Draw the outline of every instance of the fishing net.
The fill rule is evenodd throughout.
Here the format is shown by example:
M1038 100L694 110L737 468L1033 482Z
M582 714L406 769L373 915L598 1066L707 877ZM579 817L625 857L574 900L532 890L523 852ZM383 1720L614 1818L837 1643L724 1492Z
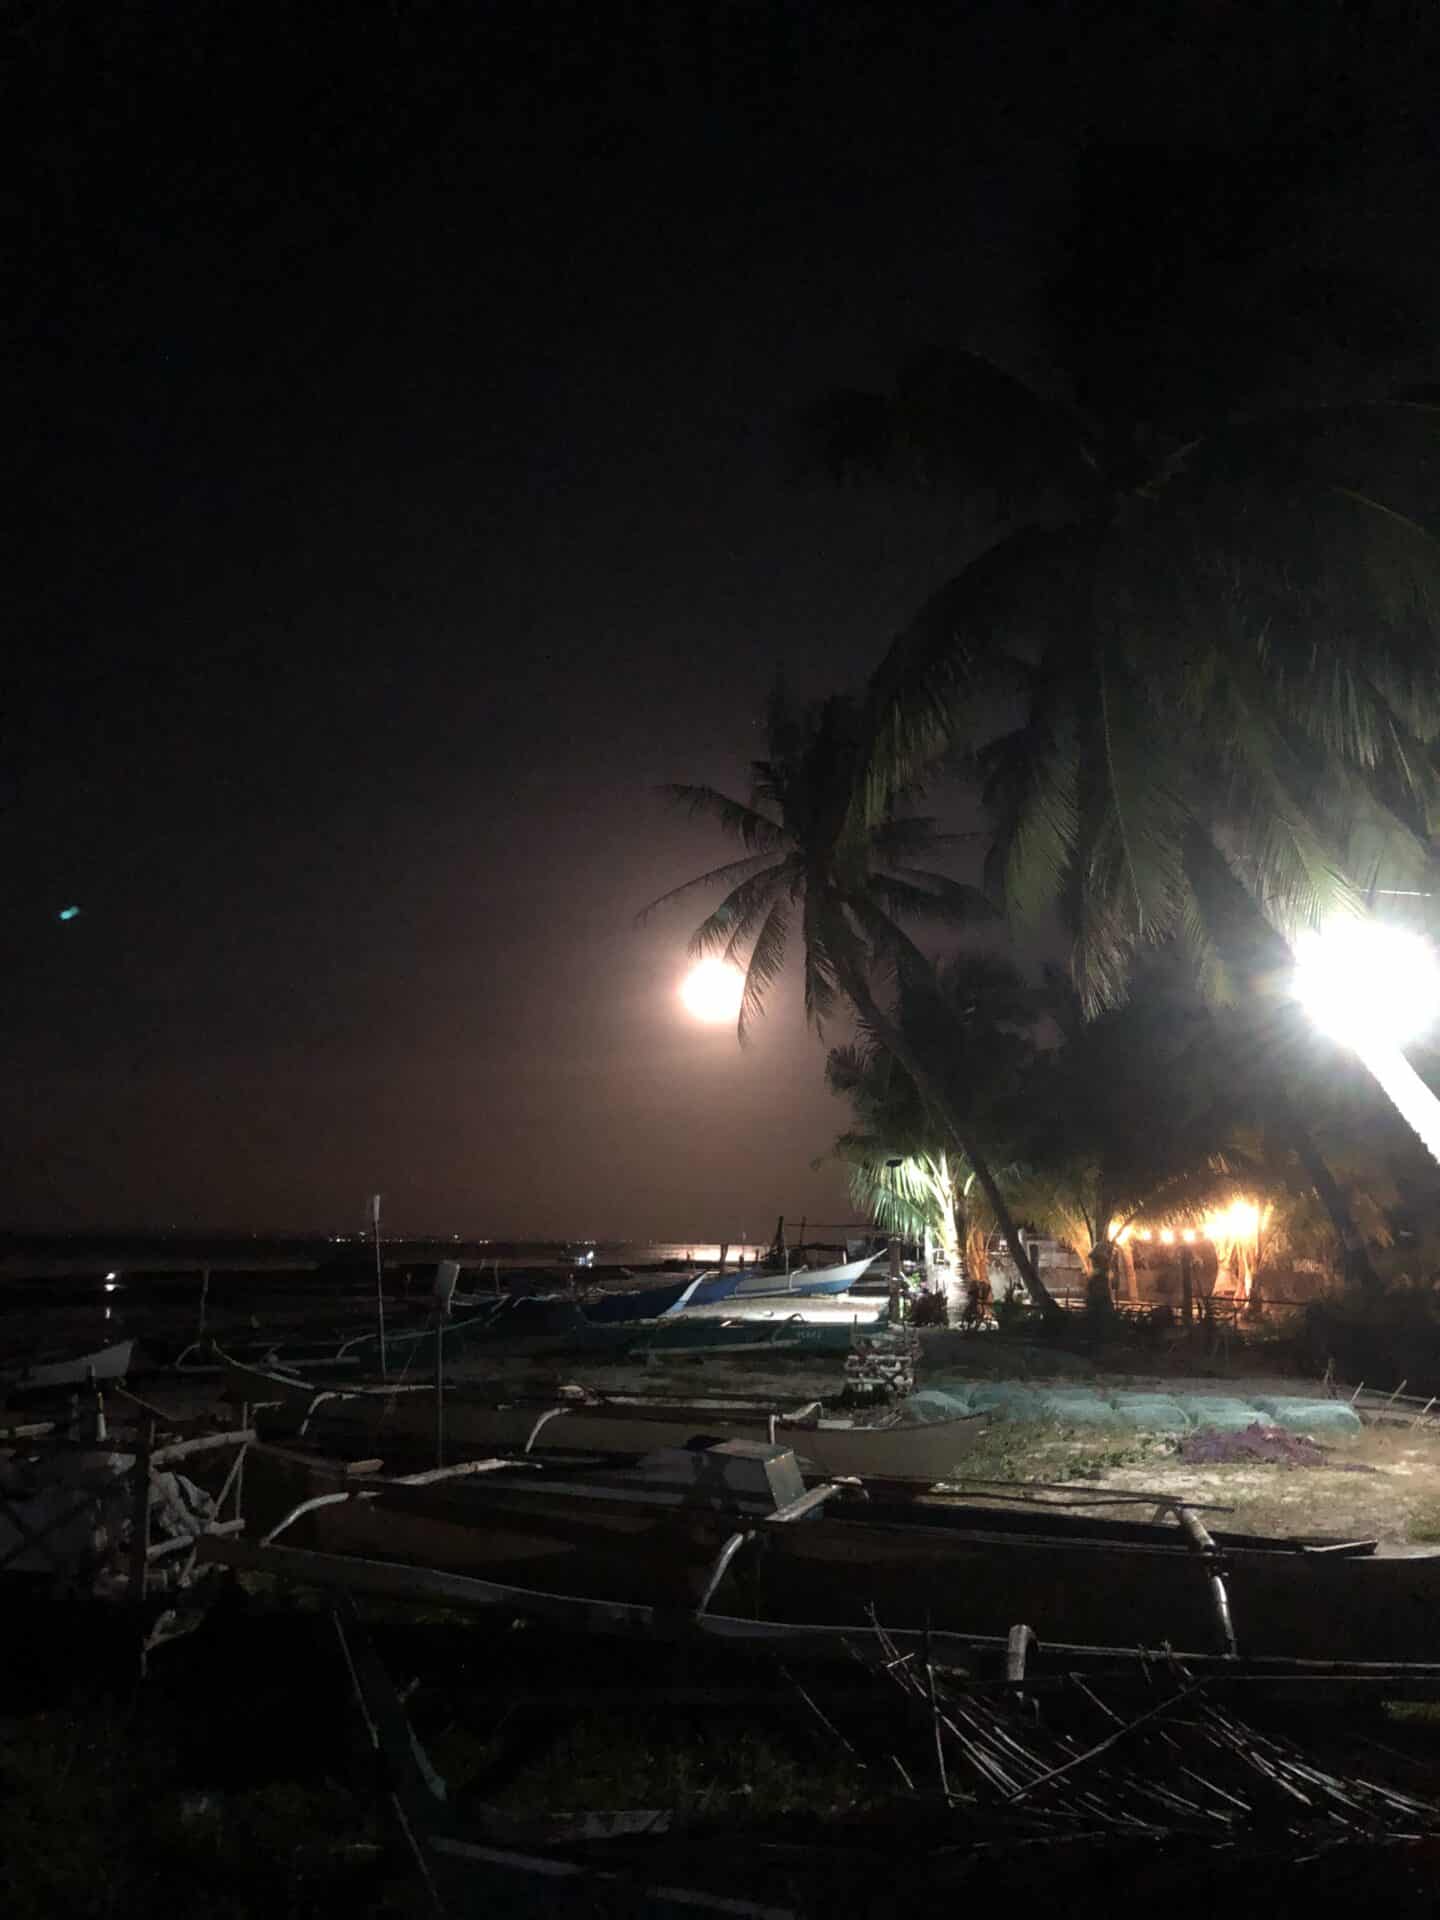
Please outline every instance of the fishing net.
M1176 1401L1192 1425L1214 1429L1221 1432L1241 1432L1263 1418L1261 1411L1253 1404L1240 1398L1218 1395L1176 1396Z
M928 1424L950 1420L974 1411L967 1393L963 1390L930 1387L911 1394L903 1404L903 1417L907 1423Z
M1112 1395L1110 1401L1116 1424L1145 1431L1161 1433L1183 1433L1189 1431L1191 1423L1181 1405L1172 1397L1160 1393L1124 1392Z
M1038 1396L1039 1407L1035 1417L1067 1426L1114 1426L1119 1424L1115 1410L1097 1391L1080 1389L1042 1390Z
M1362 1431L1362 1423L1352 1407L1341 1401L1303 1399L1290 1397L1258 1398L1254 1404L1278 1426L1293 1432L1336 1436L1357 1435Z

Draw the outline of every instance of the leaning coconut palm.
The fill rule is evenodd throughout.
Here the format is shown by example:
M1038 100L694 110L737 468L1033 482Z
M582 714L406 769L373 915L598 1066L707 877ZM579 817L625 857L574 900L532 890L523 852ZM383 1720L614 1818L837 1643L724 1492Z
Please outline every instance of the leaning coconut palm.
M1164 940L1183 940L1218 985L1224 956L1207 909L1209 866L1223 862L1281 937L1359 905L1367 888L1416 886L1440 805L1431 752L1440 733L1440 485L1440 410L1406 404L1350 408L1219 427L1207 437L1141 461L1134 446L1092 442L1075 419L1076 449L1090 451L1090 481L1059 525L1053 496L1037 504L1037 519L1008 532L946 586L899 637L871 681L865 795L871 813L942 754L961 752L978 777L996 831L986 877L1021 922L1059 906L1073 933L1073 974L1089 1010L1121 1000L1138 949Z
M675 786L665 791L691 814L712 819L746 849L741 858L713 869L653 901L641 918L699 888L727 887L726 895L690 938L692 955L719 954L745 971L738 1029L741 1041L783 968L792 928L799 924L806 1014L818 1026L846 999L872 1035L907 1069L954 1148L969 1161L1032 1297L1047 1311L1058 1314L1030 1261L988 1162L973 1132L961 1081L930 1062L916 1046L911 1027L923 1028L937 999L936 970L900 927L903 918L966 926L991 914L980 891L917 863L944 851L953 840L930 819L900 811L896 802L873 819L863 820L853 804L862 738L860 712L853 701L840 696L797 710L778 685L767 718L767 757L755 763L748 805L707 787Z
M953 493L968 513L968 560L898 636L871 680L865 790L871 813L942 754L964 759L981 780L996 828L989 878L1019 920L1060 908L1072 931L1074 976L1089 1011L1122 998L1136 951L1166 938L1187 942L1220 987L1226 958L1208 914L1207 864L1223 862L1282 936L1353 906L1370 885L1414 886L1425 837L1440 819L1433 762L1440 716L1440 407L1383 394L1435 393L1434 315L1406 312L1422 295L1378 282L1385 267L1366 234L1316 212L1302 232L1255 194L1249 155L1095 148L1077 173L1065 269L1046 301L1055 356L1034 386L976 353L937 350L906 365L889 393L845 393L814 409L810 443L832 473L877 473Z
M953 1146L908 1073L882 1045L869 1038L830 1051L825 1074L831 1090L850 1101L856 1124L836 1137L832 1155L846 1167L852 1201L886 1231L916 1238L928 1235L938 1244L953 1271L983 1274L986 1242L993 1226L973 1171Z
M956 1203L963 1163L941 1146L931 1151L921 1147L902 1155L894 1142L886 1142L883 1136L848 1131L837 1136L832 1155L846 1167L851 1201L885 1233L937 1245L946 1263L957 1273L967 1266L968 1237L963 1241L957 1236Z

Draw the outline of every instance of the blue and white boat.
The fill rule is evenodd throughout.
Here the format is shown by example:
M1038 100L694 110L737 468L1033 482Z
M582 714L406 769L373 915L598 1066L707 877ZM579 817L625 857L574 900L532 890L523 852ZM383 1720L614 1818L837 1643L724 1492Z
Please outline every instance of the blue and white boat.
M707 1305L717 1301L836 1294L844 1293L881 1256L872 1252L859 1259L824 1268L793 1267L788 1272L765 1268L739 1268L702 1275L695 1283L683 1305Z

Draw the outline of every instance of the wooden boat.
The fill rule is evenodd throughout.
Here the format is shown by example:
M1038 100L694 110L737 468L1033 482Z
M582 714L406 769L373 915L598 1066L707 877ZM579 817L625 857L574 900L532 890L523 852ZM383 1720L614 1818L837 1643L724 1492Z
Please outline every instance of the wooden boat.
M896 1503L825 1483L807 1490L789 1452L753 1443L728 1442L718 1448L662 1449L629 1467L489 1460L396 1481L261 1447L247 1465L247 1500L270 1498L268 1546L383 1571L357 1577L370 1591L406 1591L399 1567L497 1588L494 1603L545 1612L550 1602L621 1607L628 1613L701 1615L710 1607L778 1634L845 1627L864 1632L876 1618L898 1634L996 1640L1023 1620L1046 1646L1146 1647L1271 1659L1432 1662L1440 1655L1440 1553L1376 1553L1374 1541L1317 1538L1282 1540L1206 1531L1190 1509L1178 1510L1183 1525L1133 1522L1027 1508L996 1509L926 1498Z
M23 1392L85 1384L92 1378L98 1382L124 1379L129 1370L136 1344L133 1338L81 1354L44 1355L26 1363L0 1368L0 1388Z
M784 1407L721 1394L692 1400L661 1396L586 1393L500 1402L450 1387L443 1397L446 1448L457 1451L578 1452L634 1456L663 1447L685 1447L702 1437L774 1442L778 1437L793 1448L805 1469L818 1474L931 1484L955 1474L987 1418L969 1414L929 1424L907 1424L891 1413L878 1418L826 1417L818 1401ZM297 1377L231 1363L227 1379L227 1398L257 1407L261 1430L275 1436L300 1432L317 1441L374 1453L405 1439L429 1444L435 1431L435 1392L431 1384L325 1388Z
M888 1298L880 1302L872 1298L856 1300L853 1294L768 1298L746 1301L728 1300L710 1304L689 1304L666 1317L669 1325L695 1327L718 1322L771 1325L784 1322L823 1326L838 1326L867 1333L877 1332L890 1323Z
M677 1357L686 1356L762 1354L768 1352L845 1357L858 1341L877 1330L872 1322L862 1327L858 1317L815 1318L802 1312L781 1309L757 1315L754 1310L729 1315L719 1311L686 1312L637 1334L630 1350L634 1354Z
M483 1354L524 1356L551 1353L618 1353L634 1341L646 1323L631 1324L627 1319L610 1324L591 1322L581 1304L568 1296L550 1295L503 1296L462 1318L386 1334L385 1349L388 1364L400 1371L432 1364L438 1334L447 1363L461 1363ZM353 1337L340 1348L340 1355L373 1370L379 1366L380 1341L373 1329Z
M784 1270L767 1266L722 1270L702 1276L692 1297L695 1304L708 1304L730 1300L740 1301L763 1298L820 1296L845 1292L866 1273L880 1255L872 1252L860 1259L821 1268L798 1266Z

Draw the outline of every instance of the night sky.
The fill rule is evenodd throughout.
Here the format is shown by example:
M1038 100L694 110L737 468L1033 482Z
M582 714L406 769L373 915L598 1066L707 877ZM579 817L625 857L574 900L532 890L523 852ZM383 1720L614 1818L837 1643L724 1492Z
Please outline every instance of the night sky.
M723 856L707 832L668 815L651 790L666 779L741 787L775 666L817 694L859 679L903 615L965 557L976 531L952 501L837 488L795 472L785 422L827 383L882 383L906 352L949 338L1042 371L1076 156L1097 137L1233 142L1380 99L1402 41L1366 36L1351 8L1273 9L1207 5L1181 9L1064 9L780 5L236 6L17 7L5 17L8 115L19 158L2 195L20 241L3 388L15 496L4 753L3 1224L355 1228L365 1193L380 1187L396 1231L676 1237L767 1235L776 1213L849 1219L839 1174L810 1168L844 1117L822 1088L823 1051L784 992L749 1046L687 1020L674 999L693 913L633 925L647 899Z

